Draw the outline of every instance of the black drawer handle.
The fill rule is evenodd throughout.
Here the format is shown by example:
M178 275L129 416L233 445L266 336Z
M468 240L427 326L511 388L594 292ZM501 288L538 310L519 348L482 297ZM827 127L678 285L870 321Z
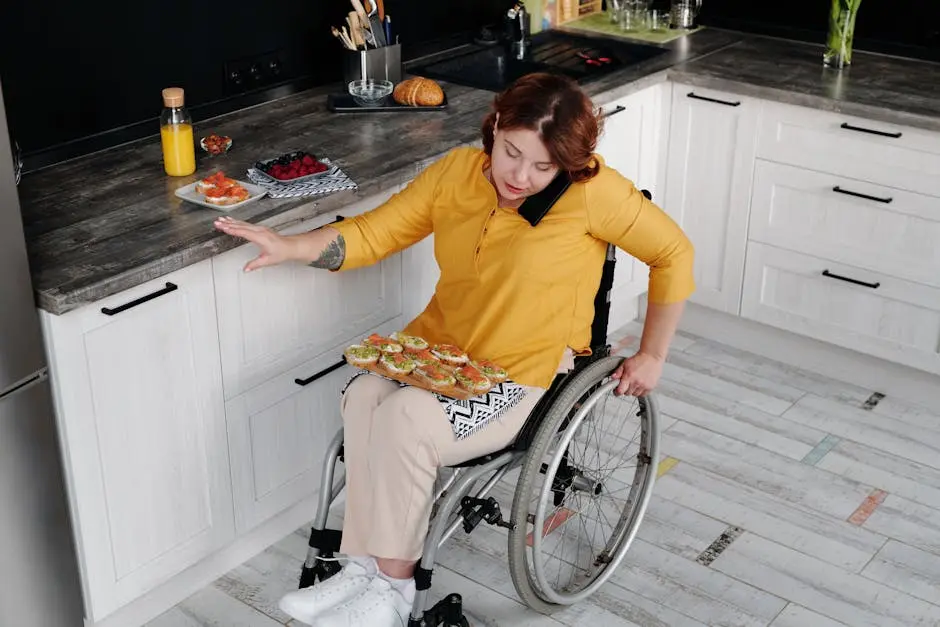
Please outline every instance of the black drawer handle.
M870 283L834 274L827 269L822 272L823 276L843 281L854 284L873 289L876 289L880 287L880 282Z
M313 375L306 379L295 378L295 383L301 386L305 386L318 380L346 365L346 361L344 357L342 360Z
M617 114L626 110L626 106L618 105L613 110L603 113L601 117L603 119Z
M834 192L883 203L887 204L893 201L893 197L878 197L844 189L839 186L835 186L831 189Z
M125 304L115 308L102 307L101 312L106 315L112 316L169 293L178 289L177 285L167 282L164 288Z
M741 105L741 102L739 101L732 102L698 95L693 92L688 92L687 97L700 100L721 104L723 105L736 107Z
M849 130L893 138L900 138L903 134L900 132L892 133L851 125L847 123L841 124L841 128Z

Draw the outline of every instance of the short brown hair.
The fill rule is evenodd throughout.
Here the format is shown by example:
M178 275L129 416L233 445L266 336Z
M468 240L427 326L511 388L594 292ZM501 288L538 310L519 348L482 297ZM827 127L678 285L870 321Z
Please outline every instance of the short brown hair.
M574 182L588 180L598 173L599 165L593 155L601 129L600 119L592 103L574 80L563 76L547 73L533 73L521 77L494 99L491 112L484 119L482 130L484 149L487 155L491 155L494 142L493 133L498 113L500 129L526 129L536 131L545 144L554 164L568 173Z

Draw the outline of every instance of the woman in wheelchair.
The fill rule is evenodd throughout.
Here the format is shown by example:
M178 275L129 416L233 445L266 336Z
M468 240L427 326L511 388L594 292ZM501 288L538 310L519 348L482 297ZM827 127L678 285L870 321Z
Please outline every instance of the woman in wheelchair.
M675 222L594 152L602 121L576 83L555 75L535 74L523 77L496 98L482 125L483 148L458 147L428 167L402 191L372 211L301 235L281 236L266 228L226 218L217 220L217 229L257 244L261 253L245 267L246 272L287 261L298 261L339 273L373 264L432 235L441 276L427 308L403 330L434 343L452 344L506 367L512 379L463 413L429 392L373 375L354 376L341 397L347 494L340 551L347 559L341 572L321 583L289 593L281 601L281 608L300 622L321 626L391 627L406 624L415 598L415 566L425 548L437 471L510 446L557 373L573 369L574 357L590 354L595 298L610 243L650 266L647 316L638 352L614 366L615 394L642 397L656 386L685 301L693 290L693 246Z

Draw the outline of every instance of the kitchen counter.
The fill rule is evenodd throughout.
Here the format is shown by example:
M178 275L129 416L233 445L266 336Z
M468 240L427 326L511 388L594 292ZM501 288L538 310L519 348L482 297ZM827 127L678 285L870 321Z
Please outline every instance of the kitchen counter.
M764 38L747 38L730 45L711 55L679 64L669 70L669 78L678 82L733 92L771 100L940 132L940 64L859 52L854 53L852 66L842 71L828 70L822 66L822 47Z
M326 108L326 95L338 86L309 91L197 124L198 137L213 131L233 137L233 149L227 156L211 158L197 150L197 172L190 177L172 178L163 174L158 136L25 175L19 189L38 307L59 315L239 246L242 242L213 230L212 222L221 212L185 203L174 196L174 190L219 169L240 179L255 160L295 149L305 149L333 160L358 184L358 190L298 199L262 199L231 212L234 217L277 228L290 226L405 182L432 160L453 147L479 142L479 128L493 93L443 83L450 105L447 111L372 115L332 114ZM666 45L670 53L611 74L584 87L599 106L668 79L692 84L940 131L940 65L856 52L855 65L848 72L827 72L821 67L821 47L706 29Z

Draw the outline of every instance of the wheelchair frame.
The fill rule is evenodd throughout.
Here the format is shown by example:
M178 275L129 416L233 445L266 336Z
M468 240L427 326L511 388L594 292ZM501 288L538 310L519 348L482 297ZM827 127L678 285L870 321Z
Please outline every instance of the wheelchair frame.
M545 416L568 382L589 365L610 355L610 347L607 343L610 303L616 259L616 248L609 243L598 291L594 300L595 315L592 324L592 355L575 358L575 369L557 376L533 409L513 443L501 450L452 466L455 471L433 500L431 523L421 558L415 569L416 592L408 627L451 627L470 626L463 613L461 594L448 594L432 607L426 608L437 552L461 526L468 535L482 522L511 529L514 524L504 519L498 501L487 495L507 473L522 464ZM337 461L343 460L344 430L340 428L327 451L321 483L317 511L310 533L308 554L300 576L299 588L305 588L336 574L341 568L336 561L330 561L340 550L342 531L326 528L330 507L345 485L345 476L333 484ZM489 473L493 474L472 497L469 491ZM654 402L648 398L640 398L640 403L648 408ZM644 501L640 506L640 517L644 513L646 505ZM647 190L641 190L647 198L652 198Z

